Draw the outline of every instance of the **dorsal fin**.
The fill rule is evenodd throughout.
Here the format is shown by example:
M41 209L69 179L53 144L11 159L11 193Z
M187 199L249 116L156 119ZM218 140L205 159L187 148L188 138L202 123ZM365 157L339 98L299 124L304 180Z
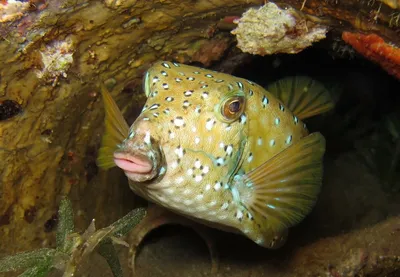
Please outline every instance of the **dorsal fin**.
M295 115L302 120L306 118L326 112L334 107L334 102L330 93L324 86L323 84L307 76L293 76L291 77L286 77L271 84L267 88L267 90L283 102L284 105Z
M105 111L105 132L102 138L101 146L99 152L97 160L97 164L100 168L104 169L108 169L115 166L113 155L114 151L117 149L117 145L121 143L128 135L129 127L117 105L106 88L103 85L101 88Z

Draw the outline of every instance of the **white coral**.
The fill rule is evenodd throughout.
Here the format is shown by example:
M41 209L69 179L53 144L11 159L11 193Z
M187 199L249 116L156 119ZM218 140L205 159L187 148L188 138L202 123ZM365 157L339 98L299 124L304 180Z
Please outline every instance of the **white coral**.
M24 15L24 12L28 9L30 5L29 2L24 2L12 0L8 0L6 4L0 4L0 23L16 20L20 18Z
M69 39L67 39L63 41L55 41L49 45L47 45L45 50L40 52L42 59L43 67L41 71L36 71L38 78L51 78L56 81L60 76L67 77L67 71L73 62L73 42Z
M309 46L314 42L318 41L324 38L328 29L324 26L313 24L307 24L305 16L291 8L285 9L280 8L275 4L270 2L258 9L252 8L245 12L238 22L238 27L231 33L237 36L238 46L243 52L262 55L280 53L297 53Z

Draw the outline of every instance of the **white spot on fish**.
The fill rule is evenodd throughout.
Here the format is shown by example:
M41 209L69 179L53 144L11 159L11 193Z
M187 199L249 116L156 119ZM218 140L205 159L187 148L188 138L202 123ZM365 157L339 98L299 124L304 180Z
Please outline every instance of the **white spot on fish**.
M196 160L194 164L196 168L200 169L199 168L201 167L201 163L200 160Z
M264 239L262 238L258 238L256 241L257 244L262 245L263 245L264 241Z
M175 81L179 83L180 82L183 80L180 78L175 78Z
M294 121L296 125L298 123L298 119L295 115L294 117Z
M257 141L257 143L260 147L261 146L263 142L261 137L259 137Z
M208 215L212 216L216 215L216 211L212 211L208 212Z
M182 127L185 123L183 118L181 117L176 117L173 122L174 122L175 126L178 127Z
M165 190L166 193L171 195L172 194L173 194L175 190L173 188L169 188Z
M247 159L248 164L249 163L252 162L253 158L253 154L251 153L250 153L248 158Z
M203 198L204 197L203 194L198 194L200 195L197 195L195 199L198 201L201 201Z
M233 146L232 145L228 145L226 148L226 150L225 150L228 156L229 155L230 156L232 154L233 150Z
M238 203L241 202L240 196L239 192L237 188L233 186L231 190L232 196L234 201Z
M169 138L172 139L176 138L175 137L175 133L174 132L170 132L169 134Z
M251 221L253 218L252 214L248 212L247 215L247 216Z
M283 105L279 103L279 109L282 111L284 111L284 106Z
M239 88L239 89L243 90L243 84L241 82L237 82L237 84Z
M200 143L200 139L201 138L197 137L195 139L195 144L199 144Z
M243 214L242 211L238 210L236 214L236 218L240 220L243 218Z
M133 130L131 130L129 134L128 138L131 139L135 136L135 131Z
M280 123L280 119L279 118L275 118L275 125L279 125Z
M175 67L179 67L180 65L178 63L172 62L172 63Z
M211 185L209 184L207 184L205 188L206 192L207 191L211 189Z
M216 201L210 201L212 202L208 203L208 206L211 207L215 206L217 203Z
M186 108L190 106L191 105L189 101L185 100L183 103L183 107Z
M220 142L219 146L220 148L224 148L225 146L223 142Z
M154 77L152 81L153 83L153 84L159 81L159 78L158 77Z
M224 158L220 157L219 157L215 160L215 164L218 166L224 165L225 161Z
M209 166L204 166L202 171L205 175L206 174L209 172Z
M162 67L163 66L166 68L170 68L169 64L167 63L162 63Z
M226 202L222 204L224 205L221 206L221 210L226 210L229 206L230 205Z
M227 124L225 128L226 131L230 131L232 127L230 124Z
M271 139L269 144L271 145L269 146L274 146L275 144L275 140L273 139Z
M150 132L147 131L145 134L144 141L147 145L150 145L151 143L150 136Z
M267 207L271 208L272 209L276 209L276 207L272 205L268 204L267 203Z
M165 167L161 167L159 173L159 175L163 175L166 171L166 168Z
M159 108L160 105L158 104L154 104L148 108L150 109L148 110L153 110Z
M267 107L266 106L269 102L268 98L265 96L263 96L262 101L263 108Z
M193 204L193 200L186 199L182 202L187 206L188 206L192 204Z
M249 90L249 96L252 96L254 94L253 90Z
M165 71L161 71L161 74L164 76L168 76L168 75Z
M241 124L245 124L247 120L247 118L245 114L242 114L240 117L239 121Z
M184 195L188 195L191 194L192 191L189 189L185 189L183 192Z
M192 170L191 168L187 170L187 175L191 175L189 176L193 175L193 168Z
M187 97L191 96L193 94L193 90L188 90L184 92L184 95Z
M215 186L214 184L214 188L217 192L222 186L220 182L216 182Z
M227 215L222 215L218 216L218 218L219 220L223 220L227 218Z
M205 76L209 78L212 78L214 76L210 74L206 74Z
M204 85L202 85L201 88L203 88L203 89L208 87L208 85L206 84ZM207 96L208 96L208 95L207 94Z
M207 130L211 131L211 130L213 127L215 123L215 120L213 119L207 119L206 126L205 126Z
M180 146L175 149L175 154L180 158L182 158L184 154L184 149Z
M192 132L197 132L197 128L196 127L192 127Z
M168 90L169 89L169 85L167 83L163 83L162 86L165 90Z
M195 111L197 114L200 114L201 110L201 107L200 106L196 106Z
M181 176L177 178L176 181L177 184L180 184L184 182L184 177Z
M203 177L200 175L196 175L195 177L195 181L198 182L202 181Z
M192 81L196 79L193 77L187 77L187 80Z
M289 135L286 140L286 144L290 144L292 140L292 135Z
M174 163L173 161L171 165L172 169L176 169L178 166L178 164L175 160Z

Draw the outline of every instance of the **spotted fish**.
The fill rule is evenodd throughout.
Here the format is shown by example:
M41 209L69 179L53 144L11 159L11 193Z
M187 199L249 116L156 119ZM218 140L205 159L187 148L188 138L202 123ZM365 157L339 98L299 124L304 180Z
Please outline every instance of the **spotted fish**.
M268 91L253 82L218 72L171 62L159 62L151 67L145 74L143 85L147 101L141 113L130 128L109 93L104 88L103 95L106 110L105 131L97 163L103 170L117 165L124 171L129 180L130 188L138 195L171 211L212 227L245 235L258 244L268 248L277 248L284 243L288 228L298 223L309 213L317 199L322 180L322 161L325 150L325 139L320 133L309 134L302 119L327 111L332 108L333 102L328 92L321 84L306 77L294 77L271 84Z

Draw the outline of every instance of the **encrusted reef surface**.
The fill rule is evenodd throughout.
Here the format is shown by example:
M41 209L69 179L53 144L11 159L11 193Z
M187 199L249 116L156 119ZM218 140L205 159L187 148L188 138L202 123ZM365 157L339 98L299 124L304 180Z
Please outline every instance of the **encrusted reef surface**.
M239 13L252 4L260 4L260 1L131 1L37 1L31 2L1 1L0 54L0 162L0 253L8 253L53 244L53 231L57 221L57 206L61 195L70 195L83 228L91 218L96 217L99 225L111 222L119 217L132 206L132 194L128 193L127 205L121 205L121 199L129 191L127 187L118 186L118 180L98 173L95 160L102 129L103 109L97 86L102 82L111 90L131 121L143 103L141 80L144 71L155 61L161 59L174 60L187 63L196 62L209 66L212 61L220 59L234 39L228 32L215 34L215 26L219 19L232 13Z
M102 82L111 92L131 124L145 100L141 86L143 73L155 61L162 59L217 67L228 72L246 57L235 46L235 38L230 32L236 25L231 23L250 7L264 5L264 0L162 0L46 1L42 0L26 1L0 1L0 257L21 251L55 246L54 229L57 223L57 208L62 195L68 195L73 203L77 228L84 230L92 218L96 218L97 226L105 226L119 218L139 203L126 184L126 178L117 170L100 173L95 162L102 131L104 113L98 86ZM327 239L297 240L280 251L267 254L244 240L228 235L221 240L222 262L220 276L295 276L387 276L399 276L400 243L399 206L395 204L373 213L377 198L382 204L388 196L381 194L376 186L364 198L361 187L355 187L349 192L347 179L340 184L328 186L309 222L298 227L297 236L313 237L315 232ZM394 1L360 3L355 1L346 6L330 1L285 1L284 2L315 17L303 17L326 30L337 27L373 31L398 46L399 4ZM153 260L161 265L168 265L168 257L177 262L176 256L182 254L176 244L167 242L164 261L154 260L154 249L165 249L158 243L145 247L138 263L141 276L207 276L209 267L203 258L182 265L194 265L184 275L176 262L171 271L149 266ZM343 210L333 211L332 207L340 208L332 202L348 197L345 202L354 212L347 220L361 223L338 222L338 215L345 214ZM345 9L363 4L362 20L355 10ZM348 234L339 236L340 231L326 231L340 225ZM234 252L223 253L232 247L231 240L240 243ZM381 2L380 13L369 14L363 10L376 11ZM106 269L95 276L111 276ZM181 248L189 256L191 248L186 245ZM330 165L339 173L346 169ZM399 203L397 196L387 203ZM326 225L311 230L321 222ZM189 245L196 244L191 240L185 240ZM103 268L96 263L94 270ZM368 174L360 169L360 176ZM300 30L308 29L305 23ZM368 21L368 16L372 16L373 22Z

